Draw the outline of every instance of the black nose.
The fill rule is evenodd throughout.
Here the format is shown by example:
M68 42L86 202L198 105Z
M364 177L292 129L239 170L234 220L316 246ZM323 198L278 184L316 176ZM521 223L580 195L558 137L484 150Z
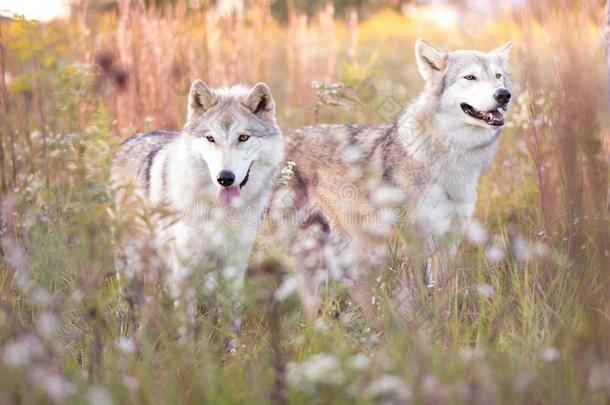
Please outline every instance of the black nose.
M494 97L497 102L502 105L507 105L511 98L511 94L508 90L504 89L500 89L495 92Z
M219 174L217 178L218 183L223 186L225 187L229 187L230 186L234 183L235 179L235 175L232 172L224 170L219 173Z

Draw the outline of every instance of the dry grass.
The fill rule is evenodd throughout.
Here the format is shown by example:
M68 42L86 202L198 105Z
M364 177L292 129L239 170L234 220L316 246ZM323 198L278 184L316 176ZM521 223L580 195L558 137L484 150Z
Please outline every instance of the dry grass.
M121 0L114 11L77 10L71 20L42 25L21 21L0 24L2 44L2 139L0 159L2 199L0 297L0 403L74 402L115 403L353 402L494 403L608 403L610 396L610 270L608 166L610 151L604 51L601 34L603 8L599 3L544 2L487 24L473 24L469 30L443 29L384 9L363 21L334 19L330 8L311 18L293 13L285 24L274 20L266 1L254 2L240 14L217 8L184 11L183 3L159 11ZM389 99L404 105L422 86L411 55L415 38L422 36L444 47L491 49L510 39L517 45L511 64L518 97L495 164L480 186L477 217L490 235L482 245L464 243L454 270L432 296L406 288L413 272L400 244L391 245L391 258L374 283L377 323L368 324L341 284L330 281L324 261L324 248L299 239L300 255L281 250L270 235L262 237L252 265L257 275L250 280L241 350L232 358L223 354L227 326L203 315L199 320L199 338L193 342L181 342L176 335L182 321L163 292L151 288L141 293L147 299L137 348L129 337L132 326L116 286L112 255L113 237L128 225L117 221L106 185L114 145L135 131L150 128L178 129L184 120L188 82L201 77L213 86L264 81L270 84L279 107L279 123L285 131L314 122L317 97L310 81L341 82L354 88L360 103L352 110L321 105L318 118L324 122L376 122L391 118L378 107ZM297 292L281 302L273 301L274 286L288 280L298 286Z

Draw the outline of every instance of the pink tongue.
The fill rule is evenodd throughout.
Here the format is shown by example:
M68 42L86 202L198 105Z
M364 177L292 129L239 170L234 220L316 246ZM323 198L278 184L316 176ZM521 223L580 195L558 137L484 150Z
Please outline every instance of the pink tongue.
M240 191L239 187L234 187L224 188L225 187L218 189L218 199L223 208L229 208L233 200L237 199L240 195Z

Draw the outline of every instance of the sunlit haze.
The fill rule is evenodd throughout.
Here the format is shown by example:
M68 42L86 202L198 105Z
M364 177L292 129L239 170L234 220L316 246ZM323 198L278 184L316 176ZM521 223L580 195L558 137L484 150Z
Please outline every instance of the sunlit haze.
M55 18L66 16L69 11L68 0L0 0L0 14L6 16L23 15L27 20L49 21Z

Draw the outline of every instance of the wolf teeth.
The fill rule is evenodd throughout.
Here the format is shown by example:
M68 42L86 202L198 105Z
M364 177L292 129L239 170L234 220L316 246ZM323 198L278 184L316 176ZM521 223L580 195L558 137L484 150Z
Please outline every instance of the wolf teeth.
M499 108L494 110L486 111L482 111L478 110L471 106L466 104L462 104L463 111L472 117L486 122L490 124L494 124L495 122L499 123L503 121L506 110Z

